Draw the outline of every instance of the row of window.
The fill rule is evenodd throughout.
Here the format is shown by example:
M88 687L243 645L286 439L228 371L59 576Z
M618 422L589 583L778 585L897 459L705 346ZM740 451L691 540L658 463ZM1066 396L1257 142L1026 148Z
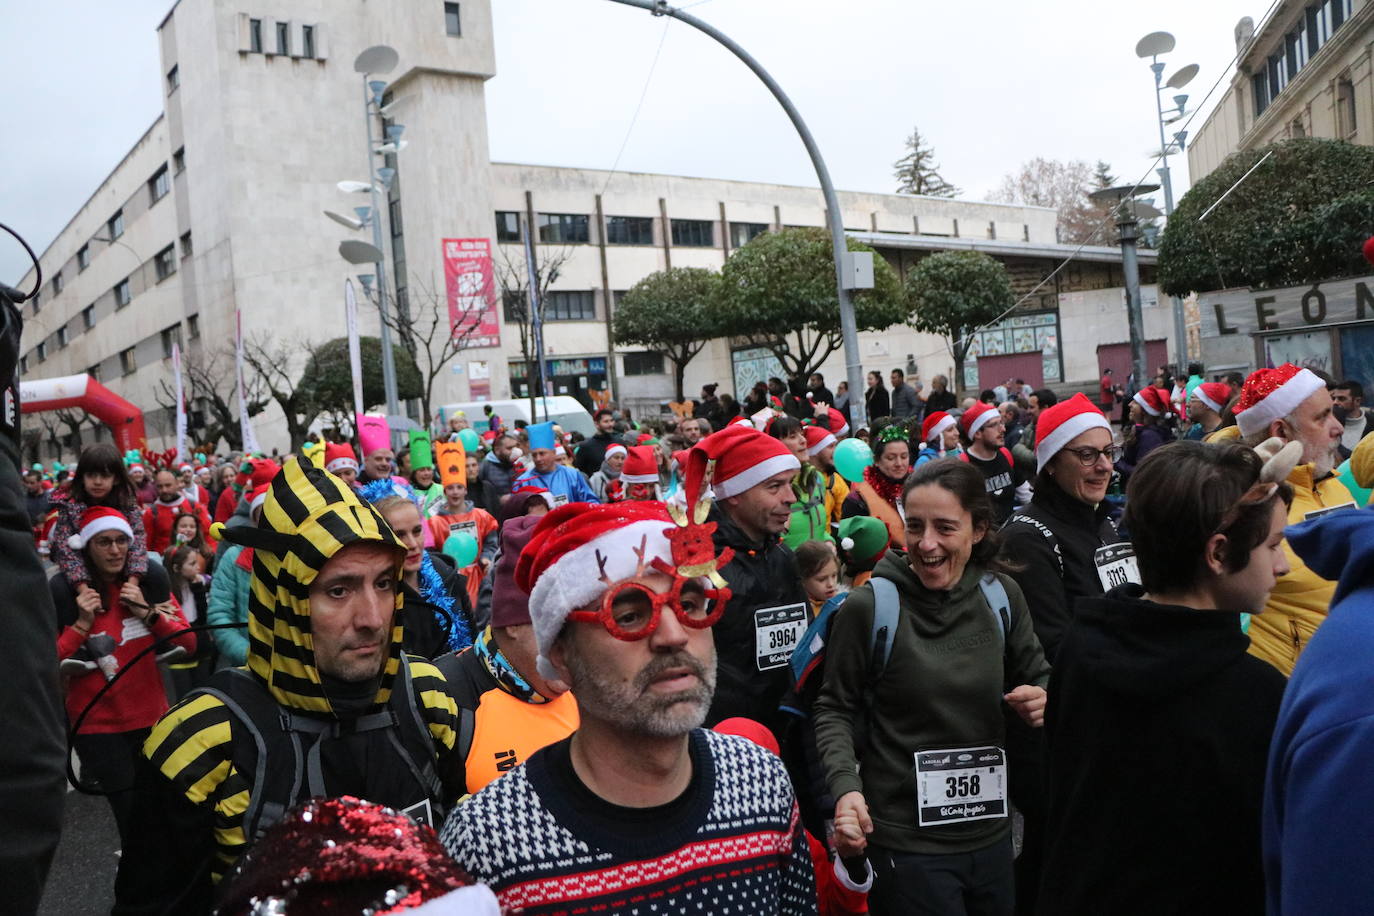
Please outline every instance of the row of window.
M1353 0L1324 0L1306 7L1293 29L1285 35L1281 46L1267 58L1261 71L1251 76L1255 116L1259 117L1288 84L1352 14Z
M162 330L159 334L163 359L171 359L173 344L181 345L182 341L181 325L178 323ZM131 346L119 352L118 357L121 374L127 376L137 370L137 346ZM186 318L187 335L193 341L200 337L198 315L191 315ZM37 364L45 362L49 354L47 340L38 344L32 352ZM59 350L67 347L68 341L66 327L59 329L55 339ZM87 367L87 374L99 382L101 376L100 364ZM26 374L29 366L29 354L20 359L20 375ZM93 306L83 310L87 330L93 325L88 315Z
M311 59L317 58L317 27L313 25L300 25L299 47L293 50L291 23L282 21L273 21L270 36L273 41L270 45L265 41L264 28L264 20L251 17L248 21L248 52L253 53L262 53L272 56L292 56ZM175 66L168 75L169 87L176 69Z
M587 214L558 214L541 212L535 215L538 241L547 244L586 244L591 242L591 216ZM606 216L603 236L607 245L654 245L654 217ZM671 244L678 247L715 247L715 220L670 219ZM499 211L495 214L497 242L519 243L524 241L523 230L524 218L519 211ZM729 222L731 246L736 249L771 228L766 223Z

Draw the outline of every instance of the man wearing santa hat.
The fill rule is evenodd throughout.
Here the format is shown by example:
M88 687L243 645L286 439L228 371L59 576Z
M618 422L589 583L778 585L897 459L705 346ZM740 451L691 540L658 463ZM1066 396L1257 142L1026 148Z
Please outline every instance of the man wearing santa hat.
M1203 382L1193 388L1188 398L1186 415L1191 422L1184 436L1185 439L1203 440L1220 427L1222 421L1221 413L1231 398L1231 388L1224 383L1216 382L1209 383Z
M461 867L494 890L504 908L529 914L604 912L799 914L817 912L812 867L789 777L779 759L748 741L703 730L719 670L712 629L734 601L719 574L730 550L717 553L708 524L696 524L698 502L692 498L673 518L662 503L563 506L541 520L517 563L516 582L528 592L540 674L570 684L581 722L570 737L547 746L463 804L445 825L440 838Z
M838 438L836 434L818 425L813 425L805 428L808 455L810 462L822 476L825 487L825 507L828 520L829 530L833 534L841 519L842 504L849 493L849 486L842 476L836 472L833 457L838 444Z
M776 728L779 724L778 703L789 685L788 660L808 623L806 597L793 553L779 539L788 526L795 497L792 482L801 464L785 444L757 430L733 425L702 440L689 453L683 493L690 507L709 486L716 498L709 519L717 525L713 535L717 550L731 549L734 558L720 571L734 595L724 616L715 627L720 677L707 724L740 715Z
M553 494L557 506L573 502L597 503L598 499L590 488L587 478L573 468L559 462L557 452L558 444L554 424L550 422L528 425L527 430L533 466L512 483L512 493L532 484L542 486Z
M1010 450L1005 447L1005 427L1001 412L991 404L979 402L965 411L958 421L965 449L959 457L979 470L984 478L988 495L993 507L993 526L998 529L1010 517L1015 506L1030 501L1030 490L1026 478L1016 466Z
M1243 443L1253 447L1272 437L1286 442L1300 442L1303 447L1301 462L1286 478L1294 493L1287 520L1294 524L1357 505L1348 489L1332 474L1338 462L1337 448L1344 428L1333 414L1333 400L1323 381L1311 371L1289 363L1272 369L1261 369L1247 377L1234 411ZM1290 676L1297 658L1327 614L1336 584L1319 576L1284 542L1290 572L1279 579L1262 614L1253 617L1249 626L1250 652Z
M147 547L150 553L162 554L172 543L177 518L184 514L194 515L199 521L201 532L209 533L211 522L204 503L193 501L187 498L176 473L168 468L158 470L155 476L158 499L143 511L143 523L147 538Z

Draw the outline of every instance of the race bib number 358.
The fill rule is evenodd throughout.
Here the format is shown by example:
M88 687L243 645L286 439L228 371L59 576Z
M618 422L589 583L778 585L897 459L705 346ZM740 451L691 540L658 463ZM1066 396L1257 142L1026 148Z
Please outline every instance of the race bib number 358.
M985 746L942 750L920 751L915 754L918 819L919 826L932 826L1007 816L1007 774L1005 754L1000 747Z
M759 672L785 666L807 627L805 604L800 603L792 605L755 610L756 658Z

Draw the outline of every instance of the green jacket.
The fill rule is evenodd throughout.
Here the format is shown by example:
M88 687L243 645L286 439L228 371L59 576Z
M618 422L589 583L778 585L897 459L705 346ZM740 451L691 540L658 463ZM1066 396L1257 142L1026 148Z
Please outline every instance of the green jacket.
M797 500L791 506L791 516L787 530L782 534L782 541L789 548L794 550L801 544L809 540L828 541L833 540L829 530L829 522L826 504L826 482L824 476L811 465L804 465L793 481L793 487Z
M1019 586L1008 575L997 575L1009 595L1011 623L1004 647L998 624L978 585L983 570L970 563L956 587L947 593L925 590L904 557L889 550L873 573L896 583L901 609L890 657L877 687L861 775L853 744L853 723L861 710L872 644L873 590L868 584L852 591L831 625L825 678L813 712L819 753L834 798L855 790L863 791L875 828L870 840L879 846L903 852L930 854L964 853L982 849L1010 835L1010 817L928 827L918 826L914 754L919 750L950 749L982 745L1005 747L1002 693L1020 684L1047 685L1050 673Z

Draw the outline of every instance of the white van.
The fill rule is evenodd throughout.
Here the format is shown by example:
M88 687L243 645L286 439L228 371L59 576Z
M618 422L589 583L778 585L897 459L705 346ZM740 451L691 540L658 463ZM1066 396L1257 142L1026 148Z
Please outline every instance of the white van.
M567 433L578 432L589 439L596 431L591 415L577 398L565 395L536 398L537 418L530 415L531 403L529 399L462 402L443 405L438 408L440 430L447 431L449 419L462 410L472 428L480 434L487 431L489 427L485 409L489 405L507 429L513 428L515 419L533 423L552 421Z

